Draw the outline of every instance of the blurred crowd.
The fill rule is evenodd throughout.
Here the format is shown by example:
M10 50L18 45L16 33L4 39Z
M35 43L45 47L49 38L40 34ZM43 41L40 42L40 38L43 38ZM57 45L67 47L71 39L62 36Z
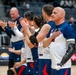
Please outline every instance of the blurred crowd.
M16 6L20 6L22 2L24 6L25 4L26 6L30 5L29 2L39 2L40 1L46 3L46 4L50 2L51 4L52 2L54 6L69 7L75 7L76 9L76 1L74 0L2 0L3 4L6 5L10 5L11 7Z

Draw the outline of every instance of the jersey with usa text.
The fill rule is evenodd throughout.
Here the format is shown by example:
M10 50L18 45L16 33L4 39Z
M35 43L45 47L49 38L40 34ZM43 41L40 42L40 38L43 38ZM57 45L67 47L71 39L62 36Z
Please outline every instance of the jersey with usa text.
M53 29L52 30L50 36L51 36L53 31L56 31L60 30L61 32L61 34L54 39L50 44L50 53L52 61L52 68L54 69L58 66L56 65L60 63L68 48L67 40L73 39L74 41L75 39L75 33L73 29L68 23L64 22L63 23L55 27L57 28ZM61 67L64 68L70 68L71 66L71 60L70 59Z

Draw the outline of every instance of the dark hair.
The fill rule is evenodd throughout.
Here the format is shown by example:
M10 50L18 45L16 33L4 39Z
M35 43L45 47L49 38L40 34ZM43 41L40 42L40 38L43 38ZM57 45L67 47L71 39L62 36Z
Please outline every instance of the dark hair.
M35 16L33 20L34 20L34 21L37 25L37 26L41 28L43 26L44 22L44 20L42 16Z
M26 18L31 21L33 21L34 15L34 13L32 11L28 11L24 13L24 18Z
M43 6L42 9L49 17L51 15L54 8L54 6L49 4L47 4Z

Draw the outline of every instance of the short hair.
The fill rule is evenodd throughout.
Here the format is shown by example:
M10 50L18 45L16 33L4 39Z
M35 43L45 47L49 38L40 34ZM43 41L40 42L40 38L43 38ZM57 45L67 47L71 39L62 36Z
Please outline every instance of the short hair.
M28 11L24 13L24 18L26 18L31 21L33 21L34 15L34 13L32 11Z
M34 20L34 21L37 25L37 26L41 28L43 26L44 22L44 20L42 16L35 16L33 20Z
M49 4L47 4L43 6L42 9L49 17L51 15L54 8L54 6Z

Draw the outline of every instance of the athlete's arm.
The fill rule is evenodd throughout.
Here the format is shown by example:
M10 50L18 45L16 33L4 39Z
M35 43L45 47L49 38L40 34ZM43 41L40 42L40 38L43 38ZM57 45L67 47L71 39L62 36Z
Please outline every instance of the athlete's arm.
M43 46L44 48L48 46L49 46L49 44L53 41L54 41L55 38L61 34L61 32L59 31L55 32L53 32L51 36L49 38L45 38L43 41Z
M25 31L25 36L27 34L32 44L36 44L40 42L45 38L49 31L51 27L49 24L44 24L39 33L35 38L34 34L33 36L29 29L29 25L23 20L20 22L22 26Z
M9 51L18 55L21 55L21 50L14 50L13 48L9 48Z
M29 47L29 48L33 48L34 46L29 39L29 38L26 34L25 40L26 42Z
M8 26L7 27L7 22L3 21L0 21L0 25L2 28L10 38L12 34L13 35L15 36L15 35L12 29Z
M16 36L20 38L20 39L24 39L24 36L22 32L18 30L19 29L15 26L13 30Z
M7 26L3 29L6 29L4 30L9 37L11 37L11 35L14 35L15 37L15 34L11 28Z
M30 40L33 45L37 44L43 40L45 38L49 31L51 27L47 24L45 24L41 29L40 31L36 37L33 35L31 33L28 28L26 32Z
M45 48L50 45L51 41L53 40L52 37L48 37L50 38L45 38L43 41L43 47Z
M38 42L38 43L42 41L46 36L51 28L52 27L48 24L47 24L43 25L43 26L40 31L36 38Z

